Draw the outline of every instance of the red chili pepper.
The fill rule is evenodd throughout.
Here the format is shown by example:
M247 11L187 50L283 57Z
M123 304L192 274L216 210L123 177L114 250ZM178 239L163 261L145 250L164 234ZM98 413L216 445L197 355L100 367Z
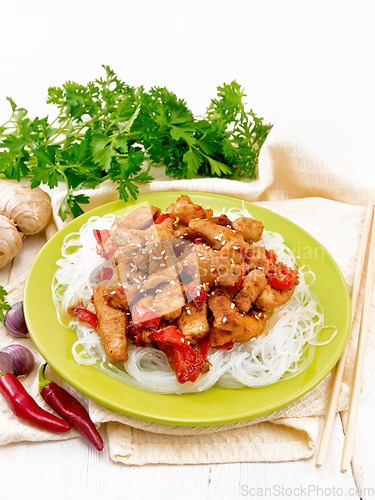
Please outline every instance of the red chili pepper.
M9 373L0 372L0 392L4 397L8 403L13 413L22 420L51 432L60 433L64 433L69 431L72 427L67 422L46 411L38 405L28 392L25 389L21 382L13 375Z
M108 260L116 253L117 247L113 245L110 239L110 235L109 230L103 229L105 230L98 230L94 229L93 232L95 238L98 244L97 251L98 255Z
M163 214L159 216L156 220L154 224L159 224L161 223L168 218L169 218L169 214Z
M133 323L136 328L140 328L150 330L157 328L161 319L153 310L145 306L138 305L136 304L132 309L132 317Z
M96 428L85 408L76 398L63 388L50 380L46 380L44 374L47 362L39 368L39 390L43 398L51 408L69 423L74 428L88 441L96 447L100 452L103 448L103 440Z
M85 322L89 324L94 328L97 329L99 324L98 319L96 314L90 311L79 303L78 305L72 306L67 309L68 314L73 316L77 316L79 320Z

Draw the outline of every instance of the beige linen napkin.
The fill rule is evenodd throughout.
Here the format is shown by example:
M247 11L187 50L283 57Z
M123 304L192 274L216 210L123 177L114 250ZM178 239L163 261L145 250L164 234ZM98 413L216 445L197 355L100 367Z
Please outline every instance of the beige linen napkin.
M341 158L328 158L309 145L307 138L298 136L297 129L289 124L279 122L275 125L261 151L258 180L239 182L216 179L198 179L183 181L165 180L161 169L155 169L158 180L140 189L141 193L174 190L184 192L190 190L230 195L250 201L263 200L259 204L283 215L300 225L318 239L332 255L340 267L350 288L352 283L365 211L364 207L375 194L374 184L363 181L347 170L344 176ZM90 414L97 425L106 422L109 441L109 451L112 459L127 464L166 463L211 463L249 461L273 461L294 460L311 456L314 452L328 396L331 379L331 374L312 391L287 407L254 420L221 426L203 427L185 427L161 425L113 412L93 401L89 401ZM339 403L339 410L347 409L359 324L358 316L353 328L347 365ZM85 209L90 209L118 198L115 186L107 182L94 191L87 191L93 202ZM363 383L364 394L372 388L375 351L373 325L369 337ZM14 426L9 425L6 443L22 439L35 440L54 439L41 433L37 435L14 430ZM52 192L55 223L58 229L63 225L57 214L57 209L64 194L62 189ZM6 411L0 401L0 429L4 428L2 424ZM51 235L56 229L51 225L46 233ZM335 187L331 180L335 178L339 185ZM33 384L31 373L29 385L32 390ZM0 342L5 342L2 330ZM315 197L303 199L306 195ZM17 289L20 294L21 283Z

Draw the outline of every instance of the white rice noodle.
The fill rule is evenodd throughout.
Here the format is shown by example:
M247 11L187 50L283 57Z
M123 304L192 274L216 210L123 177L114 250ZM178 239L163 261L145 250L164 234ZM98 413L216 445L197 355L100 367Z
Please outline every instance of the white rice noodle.
M111 214L102 217L92 217L83 225L78 233L71 233L64 240L62 248L62 257L57 263L59 267L54 276L52 286L52 294L60 324L66 328L71 328L76 331L77 339L72 348L72 355L78 364L92 365L112 377L138 389L159 393L184 393L205 391L216 384L229 389L247 387L263 387L274 383L281 379L287 379L295 376L308 367L314 357L315 347L330 342L338 332L334 326L324 326L324 312L322 306L309 288L315 278L314 273L303 266L299 266L299 283L291 300L272 314L263 333L259 336L246 343L236 343L231 351L211 349L208 356L211 366L207 373L199 376L195 382L179 383L163 352L153 348L128 346L129 359L125 364L113 366L108 362L104 348L96 331L88 325L68 316L66 308L81 301L90 309L94 311L91 301L92 290L91 277L101 265L108 265L97 253L93 229L109 229L115 216ZM283 238L278 233L264 231L262 240L256 244L273 250L281 261L292 268L296 263L296 259L291 250L285 246ZM240 216L252 217L246 209L231 208L225 211L225 207L221 213L225 213L233 220ZM329 339L323 342L319 341L321 332L328 329L333 331Z

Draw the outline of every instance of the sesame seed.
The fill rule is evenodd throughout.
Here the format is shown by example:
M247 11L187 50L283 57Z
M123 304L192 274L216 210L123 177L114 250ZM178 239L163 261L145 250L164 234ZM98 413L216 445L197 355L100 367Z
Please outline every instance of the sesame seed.
M200 260L203 260L201 261L205 260L205 257L200 257Z
M233 303L231 303L231 308L234 309L235 308L235 304Z
M215 271L215 268L211 268L210 271L213 272Z
M189 316L191 313L190 309L187 309L186 311Z
M199 329L201 332L203 330L203 326L200 326Z
M224 317L222 322L225 323L227 322L227 318L225 317Z
M167 291L169 292L166 292L167 295L171 295L171 292Z

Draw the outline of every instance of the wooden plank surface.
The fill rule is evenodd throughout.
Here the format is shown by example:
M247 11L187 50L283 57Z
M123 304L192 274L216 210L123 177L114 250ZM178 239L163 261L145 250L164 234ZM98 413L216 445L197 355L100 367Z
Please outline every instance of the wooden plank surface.
M12 498L16 488L18 496L40 493L42 489L47 492L52 492L55 500L70 498L91 498L95 499L110 498L148 498L164 500L179 498L214 499L237 499L246 498L269 499L274 497L291 499L339 496L358 498L357 488L362 488L362 499L375 497L375 482L372 476L375 462L375 436L369 433L375 413L375 389L360 406L352 469L344 475L339 472L342 446L344 437L341 420L337 415L329 451L324 465L318 470L314 467L315 458L293 462L271 463L251 463L173 466L163 465L141 466L127 466L111 461L108 455L105 435L105 450L100 454L81 439L56 442L32 443L21 442L0 447L0 484L1 498ZM7 285L28 269L45 240L43 234L26 239L20 252L11 264L0 271L0 285Z

